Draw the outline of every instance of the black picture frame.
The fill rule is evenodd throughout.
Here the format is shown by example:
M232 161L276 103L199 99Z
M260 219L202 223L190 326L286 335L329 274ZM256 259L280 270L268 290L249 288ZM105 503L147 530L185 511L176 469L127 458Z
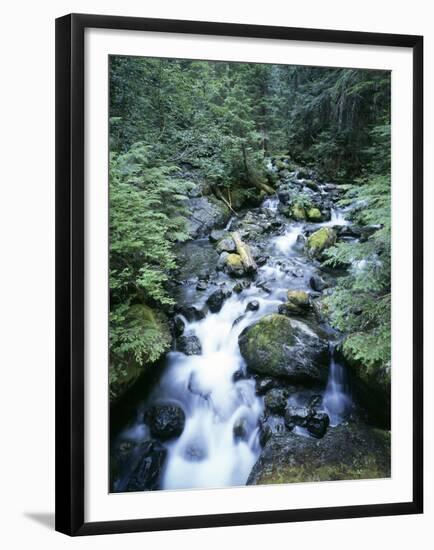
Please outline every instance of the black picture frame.
M236 24L80 14L70 14L56 20L56 530L71 536L259 524L423 513L423 506L423 217L423 37L418 36ZM241 37L411 48L413 53L413 320L413 498L409 502L238 513L155 518L85 523L85 483L84 345L84 249L85 237L84 214L84 57L85 53L84 32L86 28L112 29Z

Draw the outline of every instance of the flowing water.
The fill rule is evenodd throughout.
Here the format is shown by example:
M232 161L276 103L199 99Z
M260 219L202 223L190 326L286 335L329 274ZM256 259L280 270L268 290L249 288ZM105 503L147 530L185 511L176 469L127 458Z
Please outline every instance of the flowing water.
M163 489L218 487L244 485L261 451L258 422L264 410L263 399L255 394L255 380L246 374L244 361L238 348L238 337L242 330L268 313L276 312L278 305L285 301L288 288L309 289L308 282L313 268L306 257L297 251L298 239L303 229L302 223L286 223L281 234L270 238L267 251L269 256L267 263L258 270L258 276L252 284L240 294L232 293L218 313L207 313L204 319L189 323L184 317L185 335L194 335L201 341L202 354L188 356L174 350L168 354L164 373L146 401L144 408L160 403L174 403L180 405L185 413L186 421L181 437L165 443L168 452L161 483ZM339 424L348 412L351 404L343 368L331 354L329 381L323 395L323 409L329 414L332 426ZM120 438L141 437L148 432L140 413L135 423L121 433ZM190 290L191 303L202 309L208 293L196 293ZM273 213L277 212L279 200L276 196L265 200L263 207ZM333 210L331 225L347 223L341 213ZM246 311L246 305L253 300L260 302L258 311ZM195 246L211 246L206 242L196 242ZM229 278L222 273L218 275L224 283ZM267 281L268 289L261 286L260 280Z
M348 414L351 409L352 405L345 368L335 358L333 346L331 346L331 359L330 364L329 377L323 399L323 404L325 412L329 415L331 427L339 425Z
M263 202L263 208L265 208L272 212L276 212L278 208L279 202L279 200L277 196L273 196L268 198Z

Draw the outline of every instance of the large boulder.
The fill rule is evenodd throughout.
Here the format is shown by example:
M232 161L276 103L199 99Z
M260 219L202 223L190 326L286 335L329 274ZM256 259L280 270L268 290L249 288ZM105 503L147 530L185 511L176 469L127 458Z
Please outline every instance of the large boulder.
M336 232L332 228L328 227L323 227L313 233L308 239L306 245L307 250L310 256L315 258L319 258L323 253L326 249L334 245L336 241Z
M160 489L160 476L167 453L167 451L159 442L150 440L144 443L141 451L142 455L137 465L129 479L125 488L128 492Z
M311 327L298 321L292 321L288 318L279 314L270 314L243 330L239 337L240 351L250 370L256 373L276 377L283 377L293 382L312 384L318 383L322 384L327 381L328 371L328 344Z
M146 414L150 430L152 436L162 441L165 441L181 435L185 424L185 414L183 410L180 406L173 404L154 405Z
M212 229L224 227L230 217L230 212L226 205L221 201L212 196L203 196L199 197L190 198L187 205L191 213L188 222L188 231L192 238L202 237L208 234Z
M283 483L330 481L340 480L389 478L391 474L391 463L390 432L354 423L330 428L322 439L301 436L293 432L285 432L277 435L273 435L267 440L259 458L250 473L247 484L252 485Z

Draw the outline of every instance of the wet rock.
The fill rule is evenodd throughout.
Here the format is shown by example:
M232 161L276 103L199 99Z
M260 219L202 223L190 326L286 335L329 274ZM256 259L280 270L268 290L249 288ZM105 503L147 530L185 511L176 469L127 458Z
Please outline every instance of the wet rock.
M224 270L229 253L227 252L222 252L219 256L219 257L216 268L218 270Z
M260 267L266 264L269 258L269 256L261 255L255 257L255 261L257 265L258 266Z
M177 350L189 356L194 355L200 355L202 352L201 344L199 338L195 335L191 334L189 335L182 335L177 338Z
M259 395L263 395L269 390L276 386L277 382L276 379L269 377L260 377L262 378L257 377L256 380L256 394Z
M207 298L206 303L209 309L212 313L216 313L220 311L222 307L225 300L231 296L232 292L229 290L219 289L214 292Z
M275 388L268 390L264 397L264 404L266 410L273 414L280 415L284 415L287 404L287 400L288 396L286 391L282 389L278 388Z
M236 283L233 288L232 291L238 294L239 294L245 289L249 288L251 285L250 281L241 281L237 283Z
M202 320L205 316L204 312L200 310L193 306L176 306L175 311L180 314L186 318L188 322L193 322L197 321Z
M290 202L291 198L291 194L289 190L287 189L282 189L278 191L278 197L281 204L286 205Z
M297 406L288 406L285 412L285 424L288 429L293 429L293 426L306 427L310 419L314 413L311 409L307 407Z
M320 258L323 252L328 248L334 245L336 241L336 234L334 230L329 227L323 227L311 234L307 240L306 247L309 255L314 258Z
M235 319L232 325L232 327L234 327L240 323L241 321L245 319L245 314L242 315Z
M256 311L258 310L260 306L259 301L255 300L253 300L247 304L245 311Z
M326 432L330 422L329 416L324 412L318 412L310 406L305 407L297 406L288 406L285 412L285 424L288 429L292 429L296 426L306 428L309 433L316 438L320 438L324 436Z
M304 208L301 204L297 203L295 203L290 209L289 215L295 220L298 221L304 221L306 218L306 212Z
M282 436L287 430L284 422L282 417L278 416L267 415L260 418L259 422L260 434L259 438L261 446L264 446L270 438Z
M225 258L224 270L230 275L234 277L241 277L245 275L245 271L240 255L233 253L229 253Z
M306 215L308 220L312 222L317 223L322 221L322 216L321 211L317 208L308 208Z
M297 247L300 248L305 246L306 241L306 237L301 233L297 236L296 243Z
M222 252L235 252L236 250L236 246L234 240L229 236L227 236L218 241L216 248L217 252L221 253Z
M287 292L287 303L279 305L278 312L288 316L295 315L305 315L310 311L311 307L309 296L307 292L299 290L291 290Z
M228 234L227 231L223 230L212 230L209 236L210 243L216 243L222 239Z
M307 425L307 429L310 434L317 438L322 438L325 434L330 423L329 417L326 413L322 412L317 412L308 419Z
M251 371L257 373L274 377L283 377L291 381L310 384L315 383L326 383L328 371L328 344L310 327L304 323L289 319L281 314L271 314L264 317L254 324L244 329L239 337L239 344L241 353Z
M149 441L144 443L142 452L143 452L142 456L138 464L128 482L125 489L127 491L134 491L155 490L160 488L160 476L167 454L167 450L157 441Z
M199 291L205 291L208 287L208 283L204 280L199 280L196 286L196 289Z
M260 280L256 282L256 286L261 289L268 293L271 293L272 291L271 287L268 281Z
M329 429L323 438L318 440L314 438L300 436L293 432L285 432L278 436L274 435L268 438L258 460L254 466L246 484L251 485L282 483L328 481L337 480L389 478L391 474L390 453L390 432L374 429L361 424L351 423Z
M185 327L185 323L183 320L180 316L176 316L173 321L173 328L175 336L180 336L184 333Z
M317 407L321 406L322 402L322 395L318 394L316 394L311 397L308 404L308 407L312 409L316 409Z
M190 198L187 205L192 213L188 221L188 230L192 238L202 237L208 234L213 229L224 226L230 218L230 212L224 203L212 196L203 196L199 197Z
M312 289L317 292L321 292L327 288L328 286L326 282L320 277L316 275L312 275L309 280L309 284Z
M247 376L244 370L240 369L236 371L235 371L232 377L233 382L238 382L236 381L242 380L247 378Z
M148 420L151 434L154 437L162 441L177 437L182 433L185 423L185 416L184 412L180 406L173 404L164 404L162 405L155 405L148 412L146 416Z

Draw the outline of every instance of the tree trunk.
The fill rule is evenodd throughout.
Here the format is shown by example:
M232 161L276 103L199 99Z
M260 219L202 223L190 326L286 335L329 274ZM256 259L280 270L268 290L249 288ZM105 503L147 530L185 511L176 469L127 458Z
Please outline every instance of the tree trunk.
M275 190L270 186L257 180L250 172L248 165L246 149L243 142L241 146L242 150L243 161L247 180L251 184L252 184L256 187L261 191L263 191L267 194L274 194Z
M232 232L231 234L232 238L235 243L237 252L241 258L244 267L247 272L253 272L257 271L257 266L253 258L250 248L247 244L243 242L239 233L240 232Z

